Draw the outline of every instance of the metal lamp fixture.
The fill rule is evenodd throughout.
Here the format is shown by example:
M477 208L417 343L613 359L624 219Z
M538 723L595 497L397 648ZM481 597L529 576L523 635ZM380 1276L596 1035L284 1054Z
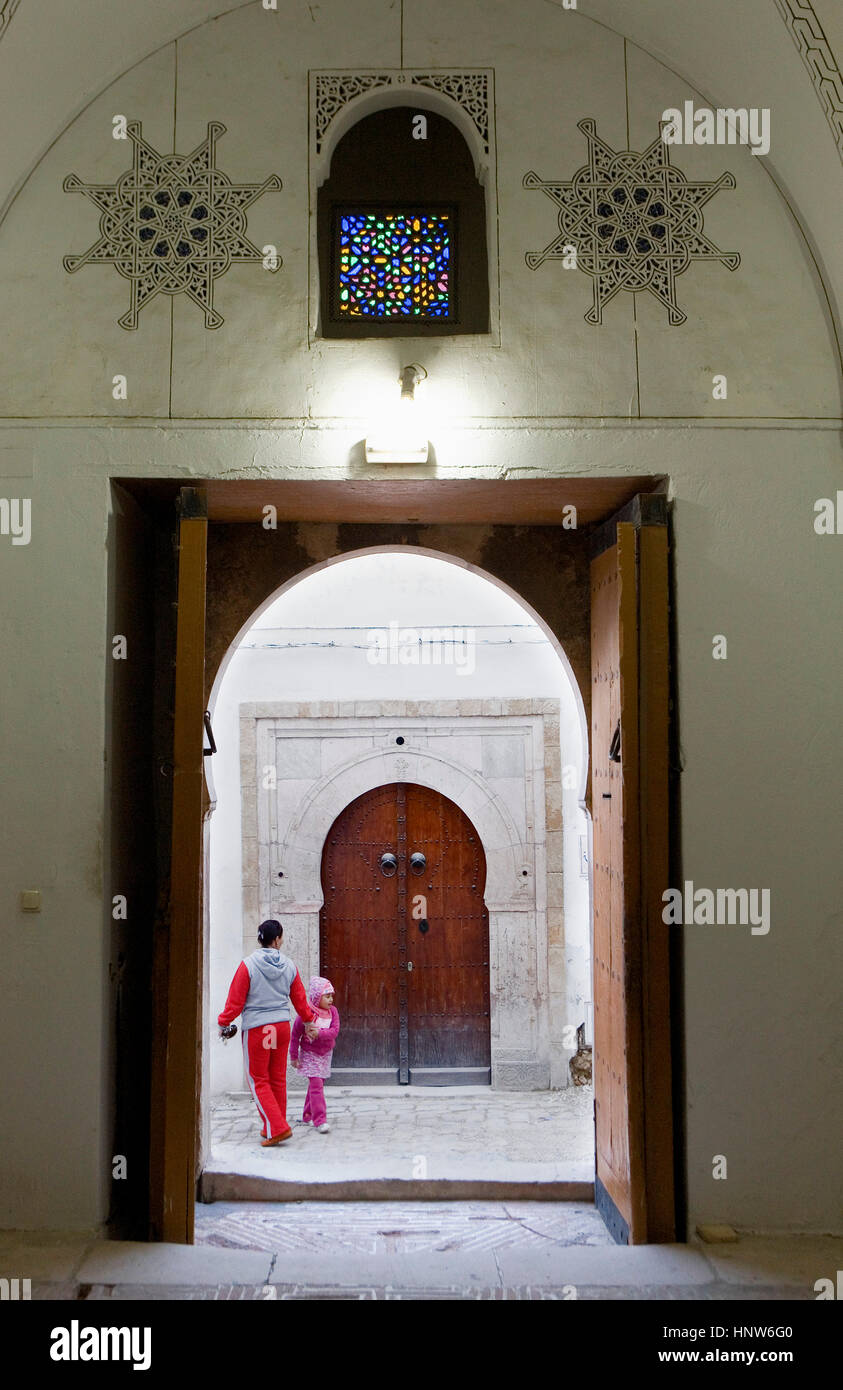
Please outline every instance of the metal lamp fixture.
M428 374L425 368L415 362L402 368L399 376L400 396L394 410L376 433L365 440L366 463L424 463L428 461L429 444L420 415L416 398L416 389L419 383L427 378Z

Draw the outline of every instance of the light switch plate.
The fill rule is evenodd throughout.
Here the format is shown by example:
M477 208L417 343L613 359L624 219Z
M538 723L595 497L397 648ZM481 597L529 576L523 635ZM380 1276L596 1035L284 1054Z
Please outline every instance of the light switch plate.
M22 911L32 913L41 911L41 894L40 890L26 890L21 892L20 897L20 903Z

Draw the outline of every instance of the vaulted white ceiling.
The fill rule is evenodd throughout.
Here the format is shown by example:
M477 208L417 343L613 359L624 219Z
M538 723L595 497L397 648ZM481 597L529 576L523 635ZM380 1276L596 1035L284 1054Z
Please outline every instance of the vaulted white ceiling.
M841 90L839 62L843 61L843 0L606 0L577 0L578 14L629 38L676 71L711 105L771 108L772 148L763 161L794 210L816 256L839 331L843 301L843 138L843 110L837 110L838 142L832 129ZM141 3L109 0L0 0L0 63L0 208L4 211L42 155L81 110L127 69L196 25L259 0L145 0ZM485 7L490 28L507 0L489 0ZM384 0L385 15L397 26L400 0ZM465 61L473 61L472 36L467 33ZM562 23L563 0L542 0L559 9ZM299 8L318 12L318 0ZM346 13L353 16L354 0L347 0ZM297 0L279 0L287 8Z

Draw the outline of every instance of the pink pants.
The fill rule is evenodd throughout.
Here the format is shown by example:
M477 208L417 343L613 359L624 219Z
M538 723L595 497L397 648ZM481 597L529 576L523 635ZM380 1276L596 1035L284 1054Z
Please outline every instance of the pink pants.
M317 1127L326 1122L327 1112L324 1092L323 1079L318 1077L310 1077L302 1117L304 1121L311 1121Z

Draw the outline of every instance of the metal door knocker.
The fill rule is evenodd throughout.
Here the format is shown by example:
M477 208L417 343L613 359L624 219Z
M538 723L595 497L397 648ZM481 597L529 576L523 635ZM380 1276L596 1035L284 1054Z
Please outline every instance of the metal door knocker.
M391 853L385 853L381 856L380 863L381 871L384 876L388 878L396 874L398 865L397 860L395 855Z
M424 854L420 852L413 852L410 857L409 865L411 872L416 875L420 875L424 873L426 866L426 859Z

